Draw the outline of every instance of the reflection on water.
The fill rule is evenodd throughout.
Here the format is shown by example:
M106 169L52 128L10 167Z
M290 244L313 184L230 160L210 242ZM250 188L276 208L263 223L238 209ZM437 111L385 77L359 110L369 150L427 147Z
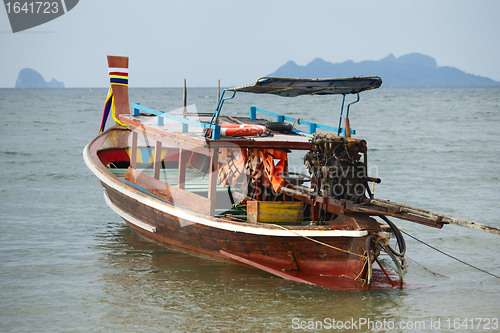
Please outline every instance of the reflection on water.
M104 293L102 301L110 305L111 309L101 319L103 324L110 323L134 327L146 327L159 330L180 331L230 330L244 329L252 331L269 330L281 331L292 328L292 319L323 321L326 317L338 320L349 320L360 317L395 320L390 310L399 307L393 296L401 297L405 295L406 291L351 292L333 291L285 280L250 267L204 259L168 250L144 239L127 226L123 226L104 238L98 249L108 253L102 261L109 272L103 274L101 279L104 283Z

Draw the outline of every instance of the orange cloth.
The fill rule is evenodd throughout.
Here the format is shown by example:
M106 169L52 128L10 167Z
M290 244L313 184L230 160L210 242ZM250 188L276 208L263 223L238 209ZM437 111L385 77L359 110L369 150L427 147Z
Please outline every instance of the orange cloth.
M280 174L284 172L286 164L287 158L287 153L281 151L269 149L261 149L260 152L263 163L265 173L270 181L276 194L279 192L284 181ZM274 160L279 160L275 166Z

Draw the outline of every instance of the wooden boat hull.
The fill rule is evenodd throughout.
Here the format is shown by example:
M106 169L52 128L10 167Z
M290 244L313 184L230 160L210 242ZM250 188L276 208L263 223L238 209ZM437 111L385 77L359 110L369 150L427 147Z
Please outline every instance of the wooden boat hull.
M363 255L367 250L370 233L365 230L341 230L320 228L312 226L289 228L283 228L278 225L269 224L227 221L216 217L204 215L166 201L112 174L101 161L97 153L107 139L121 137L111 132L98 137L84 149L85 162L98 178L103 188L107 204L118 214L138 233L148 239L171 249L202 257L252 266L290 280L326 287L330 289L369 289L364 280L367 273L367 260ZM388 279L379 272L375 272L371 288L393 288L397 285Z
M306 238L295 235L285 236L287 232L274 227L267 231L274 231L278 236L265 235L265 228L261 234L255 231L243 232L234 231L230 227L224 229L192 222L175 215L153 208L102 183L109 205L113 207L135 231L147 238L163 245L168 248L208 258L233 262L240 262L225 255L220 251L243 255L246 259L281 267L286 270L299 269L313 274L335 276L343 276L347 278L355 279L363 270L364 262L360 257L315 243ZM322 242L343 250L358 253L366 248L367 235L362 232L356 232L357 237L344 236L332 237L320 237ZM134 222L139 221L153 228L149 230Z

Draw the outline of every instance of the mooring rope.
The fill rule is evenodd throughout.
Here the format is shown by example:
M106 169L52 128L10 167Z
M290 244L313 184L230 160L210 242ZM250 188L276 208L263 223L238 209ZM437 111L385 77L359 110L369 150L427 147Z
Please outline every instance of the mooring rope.
M270 224L266 223L266 225L272 225L288 231L306 239L317 243L324 246L343 252L358 256L364 260L366 260L366 255L362 255L346 250L344 250L322 242L301 234L283 226L276 224Z
M361 281L363 287L366 282L366 280L365 279L361 279L360 277L363 272L365 268L368 263L368 257L364 262L363 266L361 270L354 280L359 281L357 280Z
M409 261L418 265L429 271L433 274L439 276L448 278L453 279L455 278L453 278L448 276L434 271L418 262L412 259L407 256L405 256Z
M413 236L402 230L400 230L401 232L410 237L427 246L438 252L439 252L463 264L487 274L497 278L500 279L500 276L498 276L494 274L479 268L468 263L464 261L450 255L432 246Z

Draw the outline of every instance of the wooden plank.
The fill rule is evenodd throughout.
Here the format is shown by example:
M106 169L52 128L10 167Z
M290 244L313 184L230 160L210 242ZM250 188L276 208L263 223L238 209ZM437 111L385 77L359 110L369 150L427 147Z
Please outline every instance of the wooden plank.
M138 133L135 131L133 131L132 134L132 139L130 155L130 166L134 169L136 169L137 161L137 151Z
M256 223L258 222L263 223L292 223L297 222L302 206L302 202L284 202L262 201L247 201L247 209L248 221Z
M476 222L445 215L434 212L413 207L379 199L373 199L369 202L375 206L386 208L390 213L394 212L395 217L400 217L397 215L414 215L422 219L427 219L437 224L442 226L443 223L453 224L498 235L500 235L500 228L495 227Z
M194 211L203 214L208 215L210 211L209 199L193 193L175 187L155 179L135 169L129 168L125 177L126 180L151 193L156 196L168 201L174 204Z
M156 141L155 148L154 162L153 169L153 177L158 180L159 180L160 175L161 163L161 151L162 145L161 141Z
M218 158L219 148L214 148L210 150L210 163L209 186L208 190L209 210L211 216L215 215L216 197L216 189L218 178Z
M443 223L434 220L397 211L381 207L361 205L359 204L355 204L347 210L350 212L363 213L368 214L372 216L379 216L383 215L385 216L389 216L425 225L427 226L441 229L443 227Z
M179 158L178 179L178 188L181 189L185 189L186 171L186 150L182 149L179 149Z

